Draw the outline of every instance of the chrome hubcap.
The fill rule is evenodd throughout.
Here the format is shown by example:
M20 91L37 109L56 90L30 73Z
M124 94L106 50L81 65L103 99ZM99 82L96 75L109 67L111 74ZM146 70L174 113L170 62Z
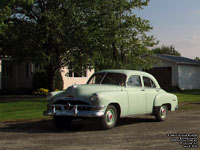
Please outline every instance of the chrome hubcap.
M166 107L161 106L160 110L160 114L162 118L165 118L166 116Z
M107 111L106 116L106 121L108 125L112 125L113 124L115 120L114 111L111 109Z

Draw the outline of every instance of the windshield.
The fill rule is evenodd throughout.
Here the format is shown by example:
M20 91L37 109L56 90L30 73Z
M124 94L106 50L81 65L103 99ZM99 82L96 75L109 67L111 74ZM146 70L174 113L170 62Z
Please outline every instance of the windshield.
M121 73L97 73L93 74L91 78L88 80L87 84L104 84L115 85L124 86L126 81L126 75L125 75Z

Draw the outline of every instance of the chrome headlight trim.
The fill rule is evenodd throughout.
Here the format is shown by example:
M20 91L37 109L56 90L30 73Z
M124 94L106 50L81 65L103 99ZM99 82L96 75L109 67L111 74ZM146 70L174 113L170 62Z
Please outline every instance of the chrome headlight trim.
M98 101L99 99L98 95L95 93L91 96L91 98L90 99L92 103L94 103Z

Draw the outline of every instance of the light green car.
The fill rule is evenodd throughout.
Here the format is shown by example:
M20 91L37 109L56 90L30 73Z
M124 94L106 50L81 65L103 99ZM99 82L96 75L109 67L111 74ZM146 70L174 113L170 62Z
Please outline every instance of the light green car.
M51 92L47 98L48 102L47 111L44 112L44 115L53 116L53 119L56 126L60 128L65 127L70 124L71 120L78 118L89 118L93 117L98 119L104 129L110 129L114 127L117 121L121 117L125 117L138 114L150 114L155 115L155 118L159 121L164 121L167 116L167 111L175 111L178 107L178 101L177 97L173 94L168 93L160 88L159 84L153 76L145 72L140 71L128 70L103 70L93 74L88 81L87 84L79 85L75 85L68 87L65 91Z

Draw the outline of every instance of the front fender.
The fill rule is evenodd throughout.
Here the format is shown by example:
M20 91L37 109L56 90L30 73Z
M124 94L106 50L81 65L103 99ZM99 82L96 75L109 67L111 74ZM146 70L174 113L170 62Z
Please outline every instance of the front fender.
M105 105L103 106L107 106L104 108L106 109L108 105L112 103L116 103L119 104L121 111L121 116L123 116L127 115L128 111L128 97L127 92L122 90L123 91L115 91L99 92L97 93L99 98L99 105L101 106Z
M171 106L171 111L174 111L178 106L178 99L176 95L168 93L161 93L157 95L154 101L154 107L158 106L162 106L164 104L170 104Z

